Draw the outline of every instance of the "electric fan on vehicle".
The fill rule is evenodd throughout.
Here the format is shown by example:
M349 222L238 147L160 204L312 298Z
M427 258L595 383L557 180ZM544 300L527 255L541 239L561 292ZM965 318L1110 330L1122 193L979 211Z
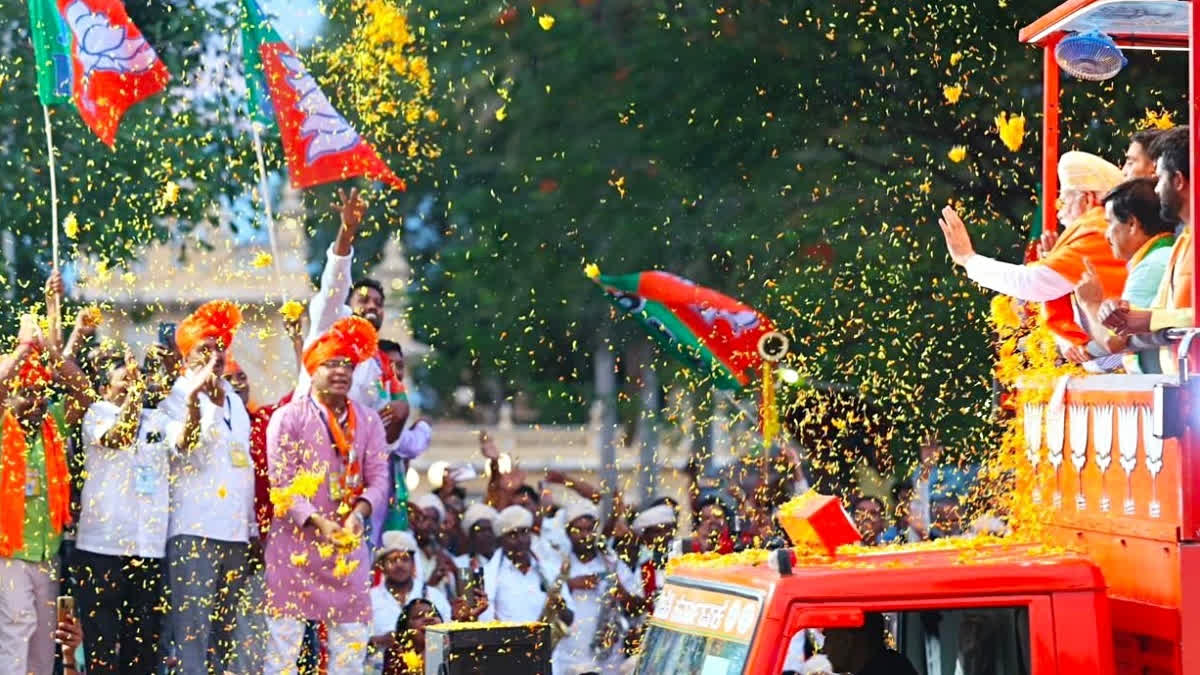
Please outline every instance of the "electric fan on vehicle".
M1094 30L1083 33L1077 33L1063 39L1055 48L1055 58L1061 69L1076 78L1094 81L1106 80L1115 76L1128 63L1117 44L1106 34Z

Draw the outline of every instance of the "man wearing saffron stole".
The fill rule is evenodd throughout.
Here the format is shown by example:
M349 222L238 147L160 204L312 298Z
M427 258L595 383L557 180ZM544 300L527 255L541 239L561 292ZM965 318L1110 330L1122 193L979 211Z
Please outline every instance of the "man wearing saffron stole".
M376 353L378 337L372 325L363 318L349 317L338 321L304 350L303 364L312 381L311 392L293 399L274 413L267 430L268 464L275 511L266 542L268 645L266 673L295 673L307 621L324 622L329 675L362 674L370 635L371 605L369 594L371 562L364 537L366 519L387 505L387 445L383 423L376 411L349 397L355 368Z
M1064 356L1072 362L1081 363L1108 352L1091 342L1089 333L1081 324L1073 293L1085 274L1085 259L1090 261L1106 297L1120 297L1127 275L1125 263L1114 257L1105 237L1107 227L1102 197L1124 180L1121 170L1106 160L1088 153L1073 151L1063 154L1058 165L1059 188L1058 219L1065 229L1048 250L1043 250L1041 260L1025 265L1011 264L976 254L965 225L956 211L950 206L943 208L939 221L952 262L964 268L969 278L988 289L1025 301L1043 303L1043 317L1047 326L1054 334Z
M77 426L91 403L87 380L72 358L63 358L56 337L43 338L32 316L24 316L15 350L0 360L0 396L3 403L0 424L0 668L13 673L51 673L54 665L55 598L58 594L57 560L64 527L70 522L70 489L65 449L70 427ZM62 279L56 271L46 285L47 306L55 306L62 294ZM68 394L64 401L51 401L50 388L56 384Z
M355 367L349 398L376 411L384 424L391 457L389 464L390 485L386 507L375 510L370 519L371 544L378 547L383 530L408 529L407 514L408 491L405 482L406 462L422 454L429 446L432 430L428 420L419 420L409 429L404 429L409 415L409 404L402 379L403 373L394 371L392 359L376 343L370 355ZM353 261L353 243L367 207L356 189L347 194L339 190L341 202L333 207L340 215L342 224L335 240L328 251L319 289L309 305L310 327L305 344L310 345L339 319L356 316L367 320L377 332L383 327L384 286L373 279L363 278L351 285L351 268ZM308 393L311 378L302 367L295 397L302 400Z

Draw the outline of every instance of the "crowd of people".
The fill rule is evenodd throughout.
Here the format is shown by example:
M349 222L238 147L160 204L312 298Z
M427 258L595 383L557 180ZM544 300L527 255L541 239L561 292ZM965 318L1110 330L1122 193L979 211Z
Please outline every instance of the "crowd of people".
M620 495L552 470L534 482L521 469L503 470L495 442L480 437L481 458L489 465L486 492L473 500L448 470L434 492L410 497L405 482L407 463L427 451L434 431L428 419L409 419L402 348L378 335L384 312L384 286L369 279L351 280L352 246L366 208L354 190L336 204L342 221L308 312L309 330L291 320L298 375L293 390L274 404L251 405L253 384L235 358L241 314L235 303L219 300L203 304L137 359L130 345L98 338L95 312L80 310L65 342L54 324L23 316L15 347L0 360L0 460L0 673L251 673L418 673L428 626L453 620L549 623L555 674L619 672L635 652L669 559L685 553L727 552L780 540L774 510L808 484L796 456L777 464L734 465L726 481L698 482L690 492L691 538L678 537L685 506L665 496L630 508ZM937 441L930 440L911 479L894 485L870 467L852 509L868 544L959 534L957 501L965 479L939 465ZM64 283L56 271L45 284L47 308L62 306ZM74 612L55 611L60 594L75 599Z
M940 222L950 256L978 284L1021 301L1042 303L1044 324L1053 332L1064 360L1084 366L1089 372L1176 373L1176 355L1166 329L1193 327L1192 258L1194 248L1190 194L1189 128L1177 127L1166 130L1144 130L1132 135L1122 168L1096 155L1076 151L1065 153L1058 163L1058 219L1065 229L1044 231L1040 242L1038 259L1023 265L1004 262L976 254L962 218L950 206L943 210Z

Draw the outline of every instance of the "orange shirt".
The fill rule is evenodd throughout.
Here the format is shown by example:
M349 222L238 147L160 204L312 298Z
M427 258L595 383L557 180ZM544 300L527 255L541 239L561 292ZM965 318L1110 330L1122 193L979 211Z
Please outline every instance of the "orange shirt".
M1078 284L1085 271L1084 259L1090 261L1098 276L1106 297L1120 297L1124 287L1127 271L1126 263L1114 257L1105 236L1107 225L1103 207L1094 207L1079 217L1062 233L1053 249L1042 259L1032 264L1045 265L1059 274L1072 284ZM1048 327L1058 336L1076 345L1086 344L1090 338L1088 334L1076 321L1073 302L1073 293L1043 304L1043 316Z

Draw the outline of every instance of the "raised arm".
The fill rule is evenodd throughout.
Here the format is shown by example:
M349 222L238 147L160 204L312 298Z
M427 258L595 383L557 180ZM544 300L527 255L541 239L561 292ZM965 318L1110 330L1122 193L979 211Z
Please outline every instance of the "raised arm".
M311 342L328 330L339 317L341 309L346 303L349 297L353 256L353 244L367 207L356 189L352 189L348 195L339 189L340 202L334 204L332 208L340 214L341 224L337 237L327 253L327 261L322 274L320 288L311 301L309 311L311 323L305 343Z
M181 452L188 452L195 448L199 440L202 425L200 399L201 394L215 383L215 368L217 357L214 353L203 370L198 374L198 384L187 396L185 418L183 428L177 443L177 449Z
M143 400L144 386L140 372L131 354L127 354L124 375L126 381L116 422L100 439L102 445L111 449L122 449L131 448L136 440Z
M599 503L603 499L603 494L599 489L587 482L582 480L574 479L562 472L554 470L547 470L546 475L546 481L550 483L562 485L586 499L595 503Z
M87 307L82 309L77 313L74 326L64 348L63 353L66 358L75 358L85 339L95 334L98 324L99 310L94 307Z

